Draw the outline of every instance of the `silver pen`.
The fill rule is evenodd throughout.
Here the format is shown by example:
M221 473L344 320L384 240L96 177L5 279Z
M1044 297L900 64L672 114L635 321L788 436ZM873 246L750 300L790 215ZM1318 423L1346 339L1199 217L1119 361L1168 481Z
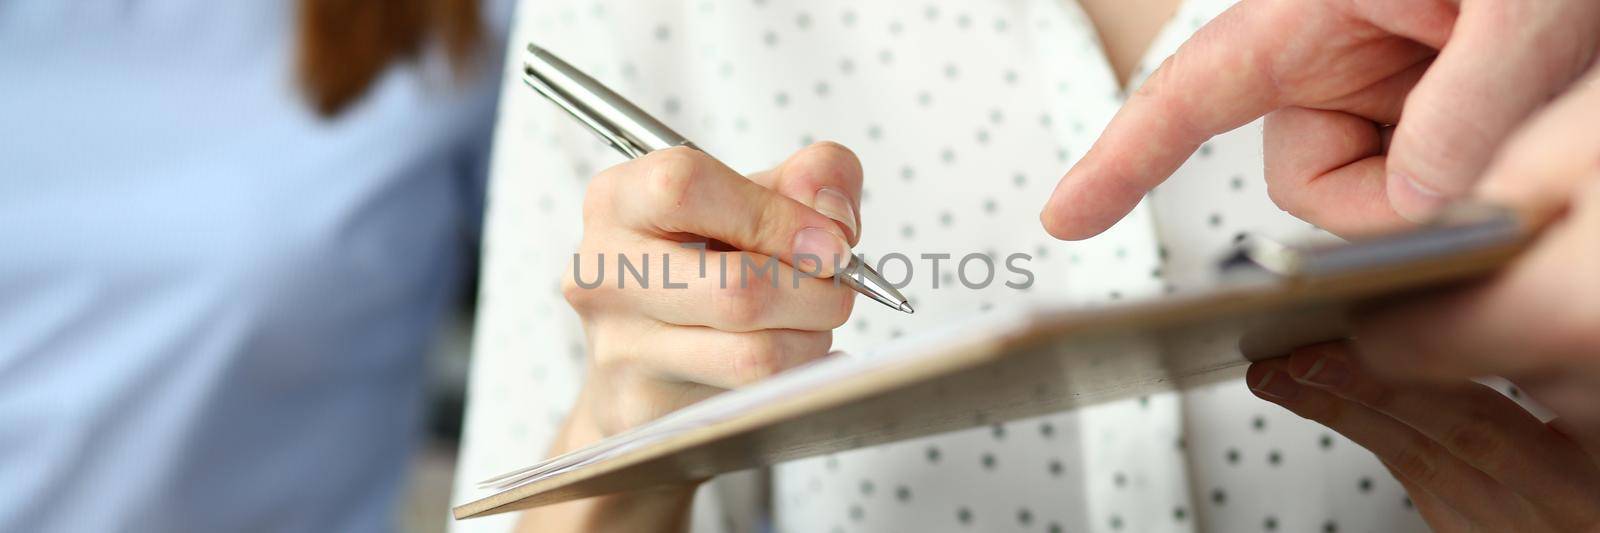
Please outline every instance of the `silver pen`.
M554 103L629 158L637 158L654 151L680 146L701 149L690 141L610 89L551 53L530 43L522 71L524 83ZM843 284L878 302L906 313L915 313L906 298L857 255L852 254L847 265L833 276Z

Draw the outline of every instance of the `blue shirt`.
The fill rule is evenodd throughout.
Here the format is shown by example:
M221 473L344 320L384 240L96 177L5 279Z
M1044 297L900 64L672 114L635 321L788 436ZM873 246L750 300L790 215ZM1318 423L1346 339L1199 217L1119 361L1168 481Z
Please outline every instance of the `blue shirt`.
M391 69L357 105L333 122L317 119L298 93L293 78L294 3L281 0L6 0L0 3L0 504L0 531L390 531L409 451L419 435L423 351L460 279L462 244L477 225L500 63L488 56L470 80L452 79L443 60L433 56Z

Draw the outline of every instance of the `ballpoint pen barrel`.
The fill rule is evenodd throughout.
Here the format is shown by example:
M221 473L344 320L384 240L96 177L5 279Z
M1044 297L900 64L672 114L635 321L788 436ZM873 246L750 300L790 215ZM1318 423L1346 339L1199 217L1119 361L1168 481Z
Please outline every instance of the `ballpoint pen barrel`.
M657 150L683 146L700 150L693 143L618 94L553 54L530 43L522 74L524 83L552 102L627 157L636 158ZM837 274L841 283L887 306L908 313L914 312L906 299L874 270L852 255L850 263Z

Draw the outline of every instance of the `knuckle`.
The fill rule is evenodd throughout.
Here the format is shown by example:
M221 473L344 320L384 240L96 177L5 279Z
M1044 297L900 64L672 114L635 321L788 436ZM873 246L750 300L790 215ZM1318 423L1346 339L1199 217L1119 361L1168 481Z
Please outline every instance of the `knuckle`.
M1443 443L1456 456L1470 464L1485 470L1495 470L1504 462L1509 444L1504 433L1498 430L1495 424L1480 416L1476 416L1447 430Z
M766 314L771 291L765 281L747 273L736 280L731 280L724 286L720 286L714 290L713 311L720 329L736 331L749 331L757 329Z
M1440 476L1439 460L1440 455L1435 445L1425 437L1418 435L1410 438L1406 443L1384 460L1398 473L1403 477L1425 487L1433 486Z
M863 178L863 169L859 158L855 152L842 144L831 141L822 141L812 145L806 149L806 157L815 158L820 165L833 171L837 177L841 178L851 185L859 184Z
M559 287L563 299L581 316L585 316L590 312L598 308L607 296L609 284L605 283L605 253L592 251L590 246L580 246L579 250L573 253L570 265L564 269Z
M563 277L560 287L561 293L565 301L575 310L581 313L589 309L592 301L592 290L583 287L578 284L573 273L569 270Z
M824 310L825 324L828 330L836 329L845 325L852 314L856 298L854 291L842 286L829 288L833 291L833 301L831 306Z
M752 243L770 243L775 246L785 242L796 229L797 224L789 207L782 198L773 197L771 201L763 202L752 210L754 220L733 230L746 233L741 237Z
M743 345L735 354L735 370L738 383L750 383L766 379L782 371L785 366L781 343L775 333L756 333L743 336L741 341Z
M803 361L809 361L827 355L832 345L833 339L833 335L831 331L824 331L820 332L808 332L803 334L805 342L806 350L804 354L799 354Z
M704 157L694 150L679 147L649 155L652 159L645 181L645 191L650 205L655 214L662 215L674 212L688 200L691 189L705 167Z

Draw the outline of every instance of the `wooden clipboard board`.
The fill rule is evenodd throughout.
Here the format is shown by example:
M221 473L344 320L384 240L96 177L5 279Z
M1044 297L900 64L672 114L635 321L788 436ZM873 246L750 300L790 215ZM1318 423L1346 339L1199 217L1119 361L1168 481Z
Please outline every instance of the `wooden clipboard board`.
M1222 266L1232 280L1207 293L1098 309L1031 309L1012 316L1013 322L995 332L941 343L911 357L833 380L799 394L775 397L725 418L664 433L552 475L524 480L453 509L456 520L489 515L599 495L706 479L721 473L1055 412L1083 405L1236 377L1246 362L1281 355L1298 346L1345 338L1350 309L1366 302L1409 295L1486 277L1512 260L1528 240L1515 218L1503 211L1476 207L1414 232L1329 247L1295 248L1264 241L1248 241ZM590 447L602 447L630 434L624 433ZM736 391L743 393L769 384L764 383Z

